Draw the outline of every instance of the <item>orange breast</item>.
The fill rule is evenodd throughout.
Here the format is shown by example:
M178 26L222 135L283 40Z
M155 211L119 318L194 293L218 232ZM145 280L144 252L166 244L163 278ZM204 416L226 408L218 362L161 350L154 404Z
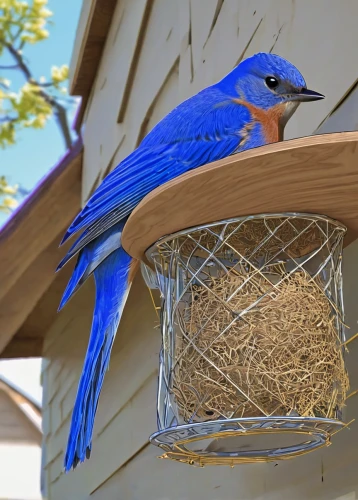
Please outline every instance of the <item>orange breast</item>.
M245 106L251 114L253 120L261 124L262 126L266 142L269 143L277 142L283 140L283 128L280 124L280 122L285 110L285 104L280 104L273 107L268 110L263 110L241 99L232 99L236 103Z

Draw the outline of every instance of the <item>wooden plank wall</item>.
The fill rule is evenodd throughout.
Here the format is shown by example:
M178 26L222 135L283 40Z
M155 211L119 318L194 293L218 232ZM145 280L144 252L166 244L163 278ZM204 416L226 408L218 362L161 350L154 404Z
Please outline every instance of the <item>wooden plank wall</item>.
M358 52L354 50L358 42L355 20L358 13L358 3L347 0L336 2L332 0L301 0L297 1L275 0L205 0L205 9L201 0L135 0L120 0L117 5L99 69L85 117L84 141L85 145L83 196L84 201L100 179L135 147L141 137L176 104L208 85L220 79L242 59L260 51L271 51L289 59L301 70L309 86L325 94L327 98L320 102L301 106L287 128L286 138L311 134L325 119L357 81ZM139 27L145 36L139 36Z
M156 423L155 402L158 356L160 345L159 331L153 327L158 324L148 290L143 286L140 275L133 285L133 291L128 302L128 312L135 310L135 315L125 313L114 347L109 371L106 377L96 421L95 435L96 459L89 461L78 469L75 474L65 476L62 471L63 453L66 443L70 418L86 348L93 304L93 290L92 283L88 283L82 293L77 294L50 329L45 341L43 372L42 376L45 396L43 415L44 447L46 447L45 473L48 486L48 498L82 498L85 494L94 490L141 449L146 441L149 427L154 431ZM99 459L107 456L110 461ZM146 420L150 414L150 421Z
M7 390L5 390L0 386L0 444L26 444L39 446L41 439L40 432L31 423L16 403L11 397Z
M355 112L358 95L354 91L358 75L358 32L356 28L358 2L347 0L291 0L119 0L116 7L99 69L85 114L84 141L84 174L82 192L84 202L106 173L137 146L138 142L171 108L203 87L219 79L243 58L259 51L272 51L289 59L299 67L310 86L328 97L323 101L301 107L288 127L286 138L306 135L317 132L357 128ZM155 460L158 450L147 445L147 436L156 429L155 405L159 332L154 327L156 318L148 293L139 277L133 287L116 342L98 411L92 459L68 476L62 474L63 453L66 443L69 420L87 342L93 304L93 288L90 282L60 314L47 333L44 350L43 382L44 388L44 428L45 468L44 475L49 500L77 499L130 500L169 500L303 499L332 500L346 494L353 499L358 487L356 478L358 425L336 436L334 447L294 461L234 468L195 469L165 461ZM346 308L352 335L356 331L358 314L355 299L358 295L358 244L346 250ZM352 345L350 364L352 382L358 387L357 363L353 362L358 346ZM358 413L356 398L351 398L347 418Z

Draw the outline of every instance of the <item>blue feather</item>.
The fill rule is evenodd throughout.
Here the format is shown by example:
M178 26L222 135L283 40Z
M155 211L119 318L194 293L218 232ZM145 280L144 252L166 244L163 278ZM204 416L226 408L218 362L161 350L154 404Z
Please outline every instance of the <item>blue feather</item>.
M93 271L96 266L115 249L121 247L121 236L126 219L122 219L119 223L112 225L108 230L101 233L96 240L96 244L91 240L86 247L82 251L82 257L78 261L76 265L72 276L64 294L63 301L66 295L70 294L62 305L66 303L73 294L72 288L75 286L75 282L79 283L80 278L83 274L81 270L83 267L86 261L90 267L90 262L91 260L94 266L92 269L87 268L86 278L83 279L83 282ZM87 231L84 231L81 235L75 242L57 267L57 271L59 270L78 252L77 247L79 243L83 241L86 235Z
M255 108L264 111L289 101L295 91L299 92L305 85L303 77L292 64L277 56L270 54L259 54L243 62L219 82L205 89L178 106L159 122L143 140L138 148L127 157L107 176L75 219L64 236L62 243L78 232L82 231L57 269L59 269L78 253L78 260L61 302L61 309L90 275L94 274L96 285L96 300L90 339L73 412L65 462L65 467L67 471L89 456L91 449L93 427L99 397L113 342L129 288L128 278L132 260L121 247L121 235L126 219L142 199L155 188L188 171L207 163L221 159L235 153L266 144L265 122L260 122L249 110ZM280 80L280 92L272 92L265 83L265 77L271 75Z
M107 176L79 215L74 220L64 237L62 243L76 232L87 227L115 210L122 217L128 216L143 197L161 184L190 170L204 164L224 157L236 150L242 138L240 131L251 119L251 115L245 107L232 102L231 98L213 85L181 104L165 117L148 135L137 149L124 160Z
M73 411L65 461L65 470L68 471L89 457L92 445L92 437L94 421L96 411L105 373L108 367L111 350L129 288L128 278L132 259L123 249L119 248L113 252L94 269L94 274L96 286L96 300L90 339Z

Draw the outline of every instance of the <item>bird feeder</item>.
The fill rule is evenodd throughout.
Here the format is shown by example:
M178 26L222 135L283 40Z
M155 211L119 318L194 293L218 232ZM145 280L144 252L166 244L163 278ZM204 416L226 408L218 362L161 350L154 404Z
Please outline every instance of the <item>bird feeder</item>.
M145 198L130 217L123 234L123 245L132 256L143 261L147 283L160 289L162 346L160 358L157 411L158 431L149 439L164 451L163 457L201 466L287 459L329 444L332 435L345 426L343 411L349 383L345 365L344 315L342 293L342 248L358 235L358 132L309 137L265 146L201 167L158 188Z

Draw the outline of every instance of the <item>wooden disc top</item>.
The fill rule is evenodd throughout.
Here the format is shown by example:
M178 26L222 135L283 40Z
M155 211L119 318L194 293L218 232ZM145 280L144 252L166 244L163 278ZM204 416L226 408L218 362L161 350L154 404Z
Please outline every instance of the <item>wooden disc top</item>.
M159 187L146 196L133 212L125 226L122 236L123 247L133 257L142 260L147 249L160 238L184 229L199 225L240 216L268 213L295 212L314 213L328 216L339 221L347 226L348 232L345 241L346 245L358 237L358 132L343 132L301 138L272 144L243 152L193 170Z

